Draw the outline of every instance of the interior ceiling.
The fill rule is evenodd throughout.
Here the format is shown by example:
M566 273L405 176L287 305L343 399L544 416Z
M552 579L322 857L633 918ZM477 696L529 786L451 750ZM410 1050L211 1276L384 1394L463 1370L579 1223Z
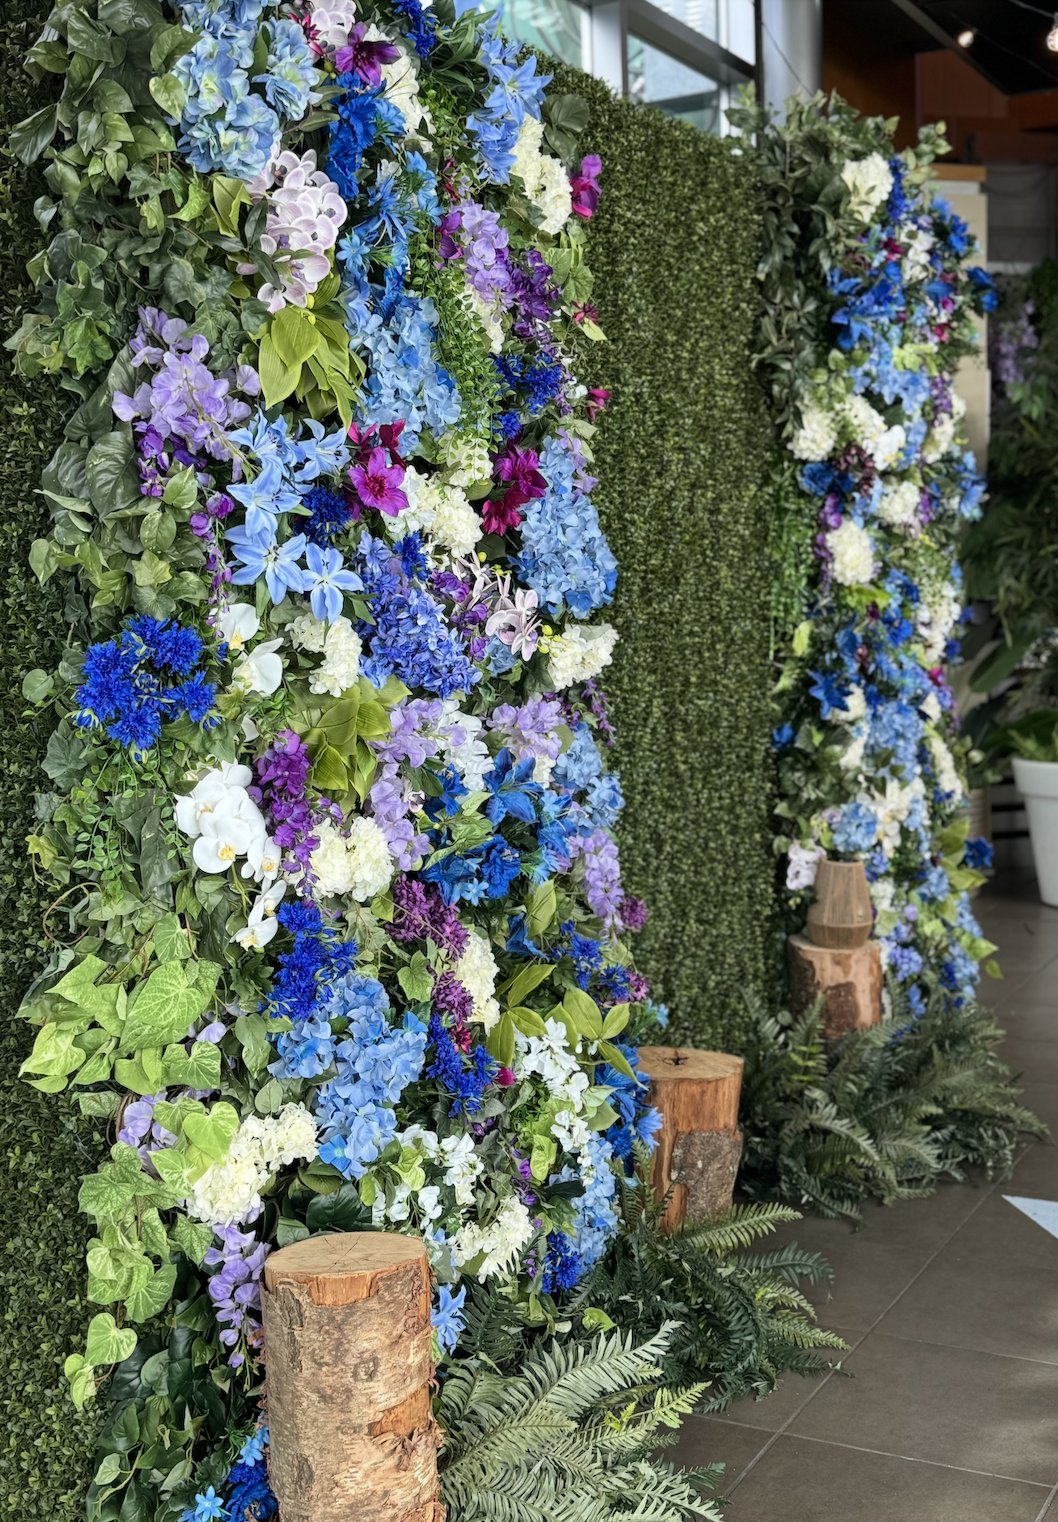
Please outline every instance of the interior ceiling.
M960 33L971 29L975 34L970 47L955 49L1005 95L1020 95L1058 87L1058 54L1047 49L1046 36L1056 20L1055 10L1024 0L887 0L891 20L886 25L899 25L902 31L909 22L922 38L929 37L931 42L917 46L914 51L954 44ZM850 21L860 8L859 0L839 6Z

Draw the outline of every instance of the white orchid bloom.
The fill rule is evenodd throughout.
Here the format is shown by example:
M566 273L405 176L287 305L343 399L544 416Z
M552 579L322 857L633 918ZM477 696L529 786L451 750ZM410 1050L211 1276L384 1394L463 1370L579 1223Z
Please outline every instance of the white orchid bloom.
M253 828L244 820L239 818L230 811L222 808L203 818L203 832L195 841L193 852L194 863L204 872L214 874L224 873L240 857L246 855L254 836Z
M247 855L247 862L242 871L243 878L253 877L257 880L271 883L280 871L281 863L281 852L272 839L266 835L254 837Z
M238 652L243 650L248 640L254 637L260 631L261 621L253 606L246 603L236 603L229 606L220 616L217 627L222 637L229 645L232 650Z
M223 761L212 775L219 775L226 787L246 789L253 781L253 772L251 767L238 763Z
M190 794L177 797L175 805L175 816L178 827L184 834L193 839L202 834L202 820L212 814L227 798L228 789L217 773L211 773L197 783Z
M281 639L258 643L253 650L242 655L235 669L232 687L242 691L271 695L281 684L284 667L283 660L276 652L282 643Z
M259 950L267 946L277 933L278 927L275 911L286 891L287 883L282 881L272 885L258 896L249 913L247 925L233 934L229 940L248 950Z

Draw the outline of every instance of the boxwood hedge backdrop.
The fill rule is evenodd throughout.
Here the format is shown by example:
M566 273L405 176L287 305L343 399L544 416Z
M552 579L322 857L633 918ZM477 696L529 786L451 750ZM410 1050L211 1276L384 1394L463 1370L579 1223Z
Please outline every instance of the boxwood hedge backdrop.
M643 960L680 1040L739 1048L744 987L765 984L773 873L767 846L768 641L766 523L774 444L749 362L754 346L759 217L753 167L728 144L656 114L613 101L601 83L564 69L559 84L589 98L593 114L585 146L604 158L604 197L592 231L591 259L607 343L599 346L593 383L614 393L600 428L597 502L622 571L614 618L622 637L608 685L626 797L622 845L626 884L651 904ZM57 386L15 379L5 358L0 379L0 542L5 570L0 648L4 767L0 783L0 870L5 894L0 929L0 1067L4 1310L0 1322L0 1364L4 1382L0 1509L27 1522L77 1518L91 1473L92 1414L77 1416L67 1398L60 1367L89 1320L82 1269L87 1225L75 1206L80 1176L95 1166L107 1140L66 1096L41 1096L18 1081L17 1067L29 1044L13 1013L43 949L46 899L35 883L24 849L49 719L36 720L19 694L27 670L53 667L63 636L62 592L55 583L40 589L25 563L29 547L48 519L37 485L72 402ZM41 240L31 209L41 185L4 148L0 178L0 327L11 333L30 290L23 266ZM40 104L40 92L21 67L48 9L35 0L8 0L0 30L0 112L5 130Z

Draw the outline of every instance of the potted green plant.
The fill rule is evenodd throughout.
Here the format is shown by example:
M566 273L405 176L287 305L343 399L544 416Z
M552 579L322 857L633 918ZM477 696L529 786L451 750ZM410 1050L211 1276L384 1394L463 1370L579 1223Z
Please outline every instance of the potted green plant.
M1024 798L1040 895L1044 903L1058 907L1058 710L1043 710L1027 715L1004 728L1004 737L1013 753L1013 765L1016 786Z

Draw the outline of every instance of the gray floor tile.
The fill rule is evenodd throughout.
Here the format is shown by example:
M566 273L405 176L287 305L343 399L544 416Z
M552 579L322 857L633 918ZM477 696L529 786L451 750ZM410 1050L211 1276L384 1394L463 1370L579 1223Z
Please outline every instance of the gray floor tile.
M1051 1153L1049 1169L1034 1174L1016 1169L1014 1179L1002 1185L970 1219L953 1240L946 1253L957 1253L979 1263L986 1270L1001 1269L1011 1264L1021 1267L1031 1267L1058 1272L1058 1240L1002 1197L1005 1193L1058 1201L1058 1149L1049 1149Z
M728 1495L750 1463L770 1440L772 1434L766 1430L710 1417L692 1416L685 1420L677 1445L666 1451L666 1457L682 1467L701 1467L718 1461L725 1464L724 1477L717 1487L717 1494Z
M1047 1496L1046 1487L920 1463L887 1455L852 1450L782 1435L738 1485L725 1516L728 1522L1034 1522Z
M820 1323L828 1327L837 1322L843 1327L867 1331L925 1267L936 1249L933 1243L893 1243L879 1229L871 1233L863 1232L826 1248L826 1254L837 1275L833 1284L810 1287L805 1290L816 1306Z
M1058 1138L1058 1084L1044 1084L1026 1079L1019 1087L1022 1091L1018 1102L1025 1106L1049 1127L1053 1138Z
M1049 1485L1058 1480L1058 1381L1054 1365L899 1339L877 1331L865 1338L846 1361L852 1380L831 1378L791 1424L791 1433Z
M1058 1146L1052 1141L1032 1142L1015 1166L1012 1178L1000 1184L998 1192L1052 1199L1058 1199Z
M1053 1003L1029 1003L1015 999L995 1005L996 1023L1013 1039L1058 1042L1058 999Z
M1003 1062L1007 1064L1019 1083L1031 1082L1058 1086L1058 1040L1039 1040L1025 1039L1020 1034L1013 1038L1009 1036L1000 1044L997 1054ZM1054 1018L1058 1027L1058 1008Z
M887 1245L937 1249L960 1227L980 1205L992 1186L982 1171L973 1170L967 1182L942 1181L934 1195L925 1200L900 1200L889 1206L871 1202L863 1208L864 1226L860 1234L866 1239L883 1242ZM804 1245L815 1246L815 1242L802 1233Z
M884 1316L876 1330L885 1335L1018 1358L1042 1360L1058 1365L1058 1269L1014 1261L986 1261L963 1244L961 1232ZM1054 1371L1054 1388L1058 1392L1058 1366Z
M742 1398L717 1415L718 1419L750 1427L769 1433L777 1432L792 1417L821 1392L825 1382L846 1378L840 1374L815 1378L786 1374L775 1393L762 1401L756 1401L749 1397ZM860 1330L836 1325L828 1319L824 1323L830 1330L834 1331L853 1347L865 1336ZM840 1367L850 1358L850 1353L827 1353L824 1349L824 1356Z
M1058 1002L1058 960L1051 960L1042 970L1032 971L1026 977L1015 982L1014 977L1010 978L1012 1000L1029 1004L1045 1004Z

